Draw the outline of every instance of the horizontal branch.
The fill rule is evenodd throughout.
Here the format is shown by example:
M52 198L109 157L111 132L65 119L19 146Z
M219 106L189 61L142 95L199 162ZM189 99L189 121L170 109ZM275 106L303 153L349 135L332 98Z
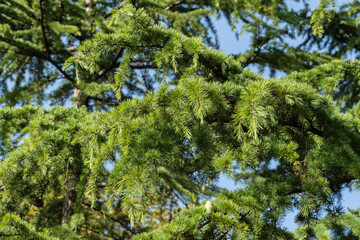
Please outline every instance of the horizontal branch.
M130 64L130 67L133 69L154 69L159 68L154 64Z

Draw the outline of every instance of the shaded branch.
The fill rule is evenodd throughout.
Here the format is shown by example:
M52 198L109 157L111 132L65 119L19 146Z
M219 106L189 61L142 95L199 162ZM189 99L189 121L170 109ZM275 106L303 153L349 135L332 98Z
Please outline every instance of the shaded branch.
M132 233L133 234L135 233L131 227L130 227L119 219L113 218L115 217L110 216L100 208L91 207L91 204L87 203L84 203L84 205L85 205L91 209L92 209L101 213L102 215L107 217L112 220L118 223L128 231Z
M176 6L181 4L185 2L182 0L179 1L177 1L169 4L165 9L165 10L169 10Z
M46 60L48 60L53 66L59 70L61 74L63 74L65 78L69 80L70 82L75 83L75 81L73 77L72 77L63 70L58 64L59 63L57 63L49 57L50 58L46 58Z
M39 20L41 28L43 40L44 40L45 48L48 55L50 58L50 49L48 41L46 36L44 22L44 18L42 5L44 0L39 0L40 16L40 20Z
M146 64L148 65L144 64L146 65L140 64L130 64L130 67L133 69L154 69L159 68L155 65L157 64Z
M115 9L120 9L121 7L125 2L126 1L122 1L119 5L114 8ZM105 19L111 16L112 14L112 12L110 12L104 15L104 17Z
M258 43L254 51L254 52L251 57L247 59L247 61L243 64L242 65L243 68L247 67L250 64L256 59L261 52L262 48L267 42L271 40L271 38L270 37L266 37L263 41L258 40Z
M112 69L115 67L116 63L118 60L123 54L125 50L125 48L121 48L119 49L118 49L112 61L108 66L108 67L99 71L96 75L97 75L96 78L97 79L101 77L107 73Z
M226 237L226 236L230 230L229 227L220 237L215 240L220 240Z
M43 0L39 0L40 14L40 22L39 20L41 27L42 35L44 42L47 55L47 60L59 70L68 80L74 83L75 82L73 78L64 71L62 69L55 61L51 59L51 53L48 40L46 35L44 23L44 18L42 4L45 1Z
M242 65L243 68L247 67L248 65L254 61L261 51L261 49L262 45L260 46L258 46L255 50L251 57L247 59L247 61L243 64Z
M64 1L65 0L60 0L60 9L59 22L61 23L63 19L65 6Z

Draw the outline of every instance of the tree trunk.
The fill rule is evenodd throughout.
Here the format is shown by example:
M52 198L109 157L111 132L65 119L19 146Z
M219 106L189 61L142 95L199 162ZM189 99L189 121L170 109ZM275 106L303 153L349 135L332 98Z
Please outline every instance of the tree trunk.
M68 160L66 170L65 192L66 191L64 196L62 210L61 225L63 226L66 222L68 218L74 214L74 208L77 198L77 185L80 180L83 164L81 157L81 149L79 145L75 145L72 150L73 152L73 159L72 163L69 158Z
M65 183L66 191L63 201L62 214L61 223L62 227L66 222L67 218L71 216L73 213L73 209L75 202L77 198L76 180L76 175L72 173L72 165L69 161L67 164L67 178Z
M80 97L81 99L82 90L77 88L75 88L74 91L74 99L73 106L78 108L81 107L82 103Z

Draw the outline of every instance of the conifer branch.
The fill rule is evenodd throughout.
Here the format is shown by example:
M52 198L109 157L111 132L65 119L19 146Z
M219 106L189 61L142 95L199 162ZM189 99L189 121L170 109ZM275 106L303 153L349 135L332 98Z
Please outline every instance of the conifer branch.
M115 235L111 235L103 233L100 232L100 231L93 228L87 227L89 226L83 226L82 224L81 228L85 229L88 232L89 231L93 233L100 234L105 237L113 239L118 239Z
M88 104L87 107L89 108L99 106L117 106L120 104L116 102L102 102L104 103L100 103ZM91 97L90 99L92 99Z
M50 59L51 54L49 45L45 30L44 21L44 16L42 4L43 4L44 0L39 0L40 16L40 23L42 34L43 39L46 51L47 54Z
M11 0L6 0L12 5L10 6L15 6L20 9L27 15L35 20L37 19L36 15L34 15L34 13L26 7L21 4L20 5L17 1Z
M123 4L125 4L125 2L127 1L123 0L119 5L114 8L115 9L120 9ZM106 19L111 16L112 16L113 13L112 12L108 12L108 13L104 15L104 19Z
M63 74L66 79L73 83L75 83L75 81L73 77L72 77L58 65L58 63L51 59L51 57L47 58L44 59L48 60L61 74Z
M118 49L110 64L109 64L107 68L100 70L96 75L96 76L95 80L101 77L107 73L116 66L116 64L118 60L123 54L125 50L125 48L121 48L119 49Z
M184 0L179 0L181 1L176 1L169 4L165 9L165 10L169 10L176 6L177 6L185 2Z
M226 231L220 236L218 236L220 237L215 240L220 240L226 237L226 236L230 230L229 226Z
M267 37L261 40L258 39L257 41L258 43L256 47L254 52L253 53L250 58L249 57L243 65L242 63L242 67L245 68L255 60L261 52L262 48L265 44L271 40L271 38L269 37Z
M65 5L64 0L60 0L60 9L59 20L60 24L63 20L64 13L65 7Z
M45 60L46 58L46 56L44 56L43 52L40 51L36 49L32 48L29 50L31 48L24 44L22 45L14 39L7 38L3 37L0 34L0 41L4 42L10 45L15 47L19 50L18 54L20 54L28 56L34 56Z
M43 10L42 5L44 0L39 0L40 12L40 20L39 20L41 28L43 40L45 45L47 56L44 56L44 55L40 53L36 53L36 51L30 51L22 47L14 41L12 40L13 41L10 40L10 44L12 41L12 45L17 47L18 48L24 53L25 52L27 56L37 56L37 57L42 59L47 60L64 75L65 78L74 83L75 82L73 78L68 74L64 71L62 69L53 59L52 61L49 45L45 31ZM8 40L0 36L0 40L7 42L9 42Z
M247 59L247 61L243 64L242 65L243 68L245 68L251 63L254 61L261 51L261 46L257 46L256 50L254 52L251 57Z
M114 218L115 217L110 216L104 211L99 207L92 207L91 204L85 203L83 204L85 205L91 209L97 211L98 211L102 214L101 215L105 216L113 221L118 223L128 231L132 233L135 233L132 228L127 225L129 224L124 223L122 220Z
M204 221L200 226L199 224L198 229L204 228L203 227L211 222L210 220L208 220Z
M26 64L30 61L30 56L27 56L25 60L22 64L22 65L18 67L15 71L18 71L24 68ZM4 80L5 80L10 77L10 76L14 73L10 72L5 76L1 78Z
M154 69L158 68L158 66L154 64L149 64L143 65L145 64L139 64L134 63L130 64L130 67L133 69Z
M31 57L32 56L48 61L61 73L63 74L66 79L73 83L75 82L73 78L62 69L51 57L47 56L46 56L41 52L37 51L37 50L32 48L31 50L22 46L14 40L3 38L1 35L0 37L0 41L3 41L8 43L8 44L13 46L19 49L20 54Z
M14 234L8 234L0 233L0 237L8 237L21 236L21 234L20 233ZM19 231L18 228L17 230Z

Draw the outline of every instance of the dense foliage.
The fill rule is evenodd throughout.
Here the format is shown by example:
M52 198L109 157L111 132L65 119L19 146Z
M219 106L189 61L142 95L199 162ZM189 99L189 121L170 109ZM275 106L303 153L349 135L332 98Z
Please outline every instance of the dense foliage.
M356 1L338 6L333 1L322 0L314 11L305 1L299 3L296 12L289 7L291 1L273 0L123 0L0 0L0 82L1 86L0 133L0 238L13 239L326 239L358 239L360 235L360 221L358 209L343 209L339 200L344 189L358 188L360 177L360 121L359 92L360 61L343 59L349 54L358 54L360 2ZM220 51L214 19L220 16L227 19L235 34L245 32L251 35L249 50L228 56ZM290 233L282 221L288 212L298 210L296 220L300 228ZM218 186L218 178L223 174L241 184L241 188L231 191ZM252 67L270 71L271 77L280 72L287 76L279 78L266 78L246 68ZM290 39L302 38L299 45L289 45Z

